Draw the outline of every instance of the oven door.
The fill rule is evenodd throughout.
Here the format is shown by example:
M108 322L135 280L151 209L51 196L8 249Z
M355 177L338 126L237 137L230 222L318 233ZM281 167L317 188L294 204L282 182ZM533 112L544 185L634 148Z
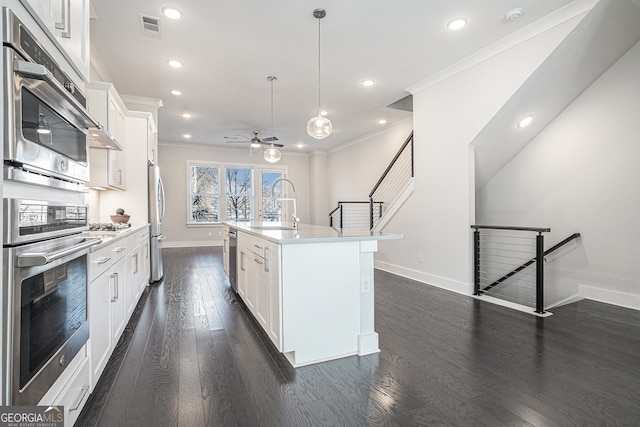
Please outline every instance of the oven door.
M62 86L44 66L24 61L16 52L6 46L3 50L5 77L11 81L5 86L7 90L5 116L5 147L4 160L12 166L28 171L73 182L88 182L90 177L88 160L89 148L87 135L89 127L100 126L88 114L83 106Z
M15 247L3 248L3 254L7 275L5 282L9 289L10 330L12 334L9 340L11 348L5 353L10 355L11 395L11 405L36 405L57 379L67 365L82 348L89 337L88 308L88 251L101 240L88 238L86 232L76 235Z

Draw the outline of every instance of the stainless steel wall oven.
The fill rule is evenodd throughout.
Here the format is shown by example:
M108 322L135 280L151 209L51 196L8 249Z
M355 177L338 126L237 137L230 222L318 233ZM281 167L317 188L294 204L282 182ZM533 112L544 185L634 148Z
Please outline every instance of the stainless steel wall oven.
M19 199L3 199L4 226L3 235L3 312L8 325L3 332L2 365L10 382L9 405L36 405L89 338L88 307L88 253L93 245L100 243L100 239L90 238L88 231L87 206L71 204Z
M2 57L4 97L4 179L14 180L80 191L89 180L89 157L88 129L100 126L87 112L85 98L81 92L17 17L8 8L2 8L3 28L3 44Z

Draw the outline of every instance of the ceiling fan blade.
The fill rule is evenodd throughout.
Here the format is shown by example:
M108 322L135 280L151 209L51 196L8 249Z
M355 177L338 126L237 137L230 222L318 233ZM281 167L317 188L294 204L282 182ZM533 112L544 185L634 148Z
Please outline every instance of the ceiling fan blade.
M246 144L249 142L247 141L240 141L235 140L231 141L224 141L227 143L239 143Z
M280 148L284 146L283 144L276 144L272 142L261 142L262 145L270 146L273 145L274 147L278 147Z
M263 138L261 139L263 142L272 141L277 141L278 139L278 138L274 136L272 137Z
M248 140L252 139L242 135L236 135L234 136L224 136L225 139L239 138L243 138L247 140Z

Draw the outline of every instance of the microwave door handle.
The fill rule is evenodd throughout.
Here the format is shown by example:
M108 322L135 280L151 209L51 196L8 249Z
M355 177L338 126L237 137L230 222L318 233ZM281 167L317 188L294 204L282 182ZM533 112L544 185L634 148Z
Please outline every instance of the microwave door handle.
M17 267L25 267L42 266L79 251L86 249L101 243L103 239L97 238L92 239L88 239L84 242L64 249L47 253L26 253L17 256Z
M19 60L14 60L14 71L20 74L47 82L54 89L68 102L72 104L75 109L80 113L88 124L87 128L92 127L98 127L101 125L88 112L85 107L80 104L55 78L47 68L42 65Z

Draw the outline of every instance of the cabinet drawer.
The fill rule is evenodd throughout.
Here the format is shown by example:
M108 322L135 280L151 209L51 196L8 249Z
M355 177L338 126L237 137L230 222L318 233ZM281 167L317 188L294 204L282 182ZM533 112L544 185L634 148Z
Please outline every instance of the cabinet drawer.
M77 419L90 394L90 365L86 356L80 366L72 378L55 401L57 406L64 406L65 416L65 425L72 426Z
M90 282L92 282L105 272L109 270L116 262L124 257L126 249L126 239L122 239L115 242L97 250L97 251L91 253L89 258L90 262L89 270L90 276Z

